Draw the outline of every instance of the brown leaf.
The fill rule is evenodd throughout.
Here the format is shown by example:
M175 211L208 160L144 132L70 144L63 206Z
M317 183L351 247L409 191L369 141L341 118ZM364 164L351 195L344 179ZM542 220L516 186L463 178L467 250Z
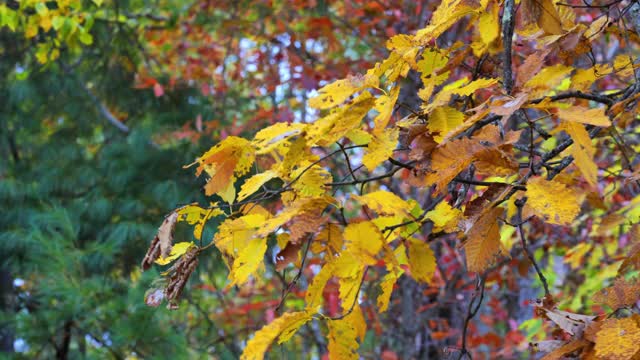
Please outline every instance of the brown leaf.
M535 22L546 34L555 35L563 34L562 23L561 19L551 0L522 0L521 4L522 4L521 10L523 14L525 21L530 23Z
M148 250L143 259L141 266L143 271L148 269L152 266L153 262L160 257L164 258L168 256L171 251L173 243L173 234L179 215L178 213L179 209L176 209L167 216L159 228L158 232L152 241Z
M632 226L632 227L629 235L633 244L629 252L629 254L625 259L619 268L618 273L621 274L633 268L640 269L640 224L636 224Z
M177 302L192 273L195 271L198 263L198 256L200 249L196 247L194 247L183 255L168 271L169 275L168 282L164 292L166 298L169 302L167 308L172 310L177 308Z
M495 183L490 185L482 194L471 201L466 205L464 212L464 216L468 218L472 218L476 216L481 213L484 209L488 208L492 203L499 199L509 191L512 189L512 186L505 184L499 183Z
M545 355L541 360L558 360L565 359L567 355L568 355L589 345L588 341L582 339L578 339L570 342L560 347Z
M466 138L445 143L441 146L435 149L432 155L430 172L427 175L426 179L428 183L435 184L437 192L442 192L450 181L471 164L474 159L475 154L486 148L480 142Z
M520 88L529 80L542 69L546 56L551 52L550 48L546 48L528 56L524 63L517 68L516 75L516 86ZM533 1L535 0L528 0Z
M278 252L276 256L276 271L282 271L287 265L296 261L298 257L298 253L303 243L295 243L289 242L284 249Z
M594 316L579 314L563 311L556 308L549 308L540 301L534 304L546 317L557 325L561 329L567 333L574 336L574 338L581 338L586 327L593 322L596 316Z
M478 172L488 175L499 176L505 176L512 175L518 172L519 168L519 163L514 159L512 155L500 150L496 148L487 148L477 153L475 157L476 158L475 165Z
M613 285L601 290L595 294L592 298L594 302L606 304L608 306L614 311L618 310L619 308L631 306L640 298L640 283L636 280L627 280L623 278L617 278Z
M498 217L501 216L504 210L500 207L495 207L485 211L476 220L467 219L463 225L466 229L465 233L467 237L466 241L462 245L466 252L466 257L468 270L474 272L481 272L489 268L499 256L505 254L506 250L500 240L500 227L498 223Z

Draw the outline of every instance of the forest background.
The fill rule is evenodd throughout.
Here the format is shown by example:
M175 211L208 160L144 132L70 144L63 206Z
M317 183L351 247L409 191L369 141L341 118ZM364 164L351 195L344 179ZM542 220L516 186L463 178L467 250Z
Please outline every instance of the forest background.
M640 329L637 303L640 287L634 280L640 263L638 158L640 133L636 116L640 10L634 1L410 1L207 1L12 0L0 4L0 207L0 351L12 358L260 358L269 353L272 358L529 358L535 350L559 357L637 358ZM236 154L242 147L287 158L283 148L294 147L310 157L297 159L289 174L265 173L272 160L257 161L241 171L234 166L224 178L219 154ZM316 201L294 213L253 246L254 235L266 230L248 220L277 218L301 198ZM352 254L364 271L356 276L322 272L348 258ZM224 233L243 233L253 258L223 246ZM359 114L349 129L336 126L313 139L315 128L299 126L350 118ZM377 254L365 251L369 241L388 233ZM193 160L212 180L194 176ZM319 196L331 196L317 214ZM332 161L319 167L312 156ZM165 243L155 254L152 240ZM275 124L270 136L258 131ZM157 265L173 261L184 268Z

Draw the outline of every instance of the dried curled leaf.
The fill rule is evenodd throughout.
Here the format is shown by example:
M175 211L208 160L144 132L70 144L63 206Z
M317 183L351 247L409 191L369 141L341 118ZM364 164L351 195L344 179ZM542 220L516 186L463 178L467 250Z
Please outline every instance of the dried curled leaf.
M178 219L178 210L173 210L164 220L159 229L157 234L152 241L148 250L141 264L143 271L149 269L158 258L165 258L170 255L173 243L173 235L176 223Z
M167 307L170 309L177 309L177 302L185 286L191 275L196 269L198 262L199 249L195 247L191 247L189 251L182 256L166 273L169 273L167 286L166 286L164 294L169 303Z

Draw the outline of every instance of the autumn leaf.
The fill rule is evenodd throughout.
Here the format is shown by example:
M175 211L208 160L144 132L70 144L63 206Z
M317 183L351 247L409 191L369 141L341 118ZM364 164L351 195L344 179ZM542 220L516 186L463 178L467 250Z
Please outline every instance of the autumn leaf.
M376 300L379 312L382 313L387 311L394 286L398 278L394 272L389 272L381 279L380 285L381 291Z
M338 80L318 90L318 96L311 98L308 103L310 107L318 109L327 109L342 103L355 93L366 88L378 86L378 77L371 75L355 76L351 76L346 79Z
M385 129L390 119L397 101L400 91L400 87L396 86L390 91L388 95L382 95L376 99L374 109L378 111L378 115L374 119L374 132L379 133L384 129Z
M359 346L357 339L362 324L360 306L356 304L358 311L353 311L342 319L338 320L329 320L327 323L329 331L327 336L328 340L328 345L329 357L332 359L352 359L357 360L359 357L357 350Z
M527 192L528 199L525 207L525 211L529 210L531 213L540 217L551 224L566 225L570 225L576 217L580 211L580 205L577 193L571 188L557 181L551 180L546 180L541 177L534 177L527 182Z
M291 313L286 313L281 316L255 333L254 337L248 341L246 346L240 358L244 360L259 360L263 359L266 352L270 347L272 342L286 330L285 338L288 339L298 328L311 319L311 314L307 312L293 312Z
M361 196L359 195L353 195L354 199L361 204L366 206L381 215L401 215L410 213L413 207L413 205L399 197L395 194L391 192L383 190L379 190L377 191L371 192Z
M471 220L463 222L467 228L466 233L467 238L462 246L465 250L468 270L474 272L482 272L489 268L499 256L507 253L500 240L500 227L498 223L498 218L504 211L501 207L496 207L485 211L475 221Z
M572 106L568 108L558 108L558 117L562 120L569 122L573 122L604 127L608 127L612 125L610 120L602 108L596 108L590 109L578 106Z
M375 257L382 248L383 244L383 239L380 230L371 222L365 221L363 222L349 224L345 229L343 234L347 250L351 251L363 264L371 265L375 263Z
M443 231L449 233L454 232L458 230L458 223L461 219L462 213L459 209L454 208L446 202L440 202L434 209L428 212L425 217L433 222L434 226L434 232Z
M181 256L188 251L192 247L196 245L192 242L181 242L173 245L170 252L167 257L160 257L154 262L159 265L166 265L170 263L174 260Z
M558 13L553 4L553 0L522 0L522 8L525 18L530 22L535 22L543 30L548 34L554 35L563 34L562 21Z
M638 344L640 341L640 329L635 321L630 318L618 319L606 319L602 325L596 336L595 352L599 359L631 359L639 352Z
M369 171L373 171L378 166L392 156L398 142L399 128L388 128L377 133L368 145L366 152L363 157L362 161Z
M409 266L411 270L411 276L418 281L427 283L431 282L436 270L436 259L429 245L416 239L408 239L408 256Z
M263 261L265 252L267 248L266 239L260 238L255 238L250 241L245 248L241 250L238 256L233 263L229 278L231 281L230 286L243 284L248 280L249 276L256 272L258 268Z
M445 134L461 125L464 119L464 114L453 108L447 106L435 108L430 114L428 122L428 129L433 135L434 140L438 143L441 143Z
M574 144L568 149L568 153L574 157L576 165L587 181L593 187L597 186L597 175L598 169L594 160L595 150L588 132L586 130L583 125L578 123L565 121L562 124L560 128L566 131L570 135L574 142Z

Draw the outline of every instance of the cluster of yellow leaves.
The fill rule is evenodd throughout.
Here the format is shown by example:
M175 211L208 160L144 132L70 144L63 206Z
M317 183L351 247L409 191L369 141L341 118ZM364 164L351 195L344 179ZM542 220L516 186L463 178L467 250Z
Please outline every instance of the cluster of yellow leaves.
M261 359L273 341L286 342L299 327L315 318L327 321L330 357L337 358L357 358L358 341L362 342L366 326L359 304L360 288L369 268L381 262L386 266L376 303L381 313L389 308L395 282L405 273L420 282L431 282L436 274L436 256L427 241L411 237L428 221L435 233L457 234L462 240L468 271L483 272L509 253L501 238L501 222L515 216L514 202L502 205L506 197L519 190L518 199L526 198L523 217L535 216L550 224L570 226L580 212L582 197L566 180L547 180L542 173L523 176L522 159L515 156L513 149L522 132L506 128L508 118L522 108L546 112L574 142L564 153L573 156L578 170L593 188L597 183L596 147L585 126L608 127L612 125L605 110L572 103L535 99L552 94L572 82L579 90L587 90L599 77L615 71L632 73L633 65L619 60L613 65L579 69L562 64L544 65L553 48L561 53L570 42L575 47L585 45L587 35L596 31L590 27L575 25L575 19L565 10L558 10L551 0L522 0L523 12L530 26L520 30L530 35L541 33L546 48L535 51L518 67L514 94L494 96L501 82L496 78L451 78L451 69L463 63L466 50L478 56L500 52L500 7L493 1L444 0L433 14L430 24L413 35L395 35L386 44L389 56L362 75L351 76L324 86L307 104L318 111L319 119L311 123L276 124L259 131L251 141L230 136L197 159L197 176L203 172L210 176L204 190L207 195L215 194L231 205L250 203L224 219L213 240L228 266L230 285L242 285L260 271L267 248L267 238L277 233L278 245L287 258L283 266L294 260L304 241L310 241L310 252L323 262L307 288L304 311L286 313L258 331L248 343L242 358ZM335 196L333 175L322 161L335 154L356 148L363 167L373 173L393 155L399 142L411 150L409 158L415 165L416 184L425 187L435 185L435 193L443 194L461 173L472 166L474 175L500 178L485 191L458 208L443 200L428 212L411 200L405 200L388 190L378 189L358 195ZM594 321L593 317L545 309L546 316L575 338L570 342L558 342L551 358L590 347L603 358L632 355L623 343L615 349L603 345L617 327L632 335L623 341L636 337L637 324L624 320ZM418 113L394 124L392 117L400 92L400 81L412 70L419 72L423 87L418 94L423 103ZM434 40L464 17L477 24L471 51L457 43L445 50L432 45ZM616 308L630 304L639 288L636 284L620 280L597 295L595 300ZM207 219L222 214L214 205L210 210L191 208L177 212L194 227L194 236L200 240ZM336 280L343 314L335 320L322 315L324 287ZM356 219L343 226L330 223L327 214L346 205L364 210L369 219ZM193 243L179 243L161 260L166 263L186 252ZM282 207L267 210L253 203L272 198L279 194ZM505 118L470 134L469 130L492 114ZM575 267L590 249L589 245L572 251L569 262ZM473 95L476 108L456 107L457 101ZM637 266L640 251L634 250L622 267ZM246 176L236 197L237 181ZM277 191L269 185L278 182Z

